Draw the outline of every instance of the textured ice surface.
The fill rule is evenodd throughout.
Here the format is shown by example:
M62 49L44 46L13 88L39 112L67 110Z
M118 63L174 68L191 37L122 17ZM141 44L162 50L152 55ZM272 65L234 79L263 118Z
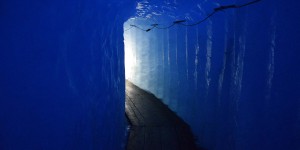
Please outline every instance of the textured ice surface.
M216 7L227 4L249 2L246 0L204 1L192 0L145 0L136 2L115 0L70 0L62 1L58 0L28 1L9 0L0 2L0 150L68 150L89 150L93 149L106 150L120 150L125 131L124 118L124 60L122 30L124 21L135 14L124 26L127 27L132 23L145 27L153 23L167 25L174 20L185 19L189 22L194 22L204 17ZM177 26L168 30L154 30L148 33L133 29L123 35L136 53L132 56L134 70L126 77L141 87L154 93L190 124L198 139L198 144L207 149L224 150L300 149L300 114L299 75L300 22L297 16L299 12L299 1L264 0L257 5L237 10L230 10L219 13L200 25L186 28Z
M190 124L197 138L198 144L207 150L231 150L300 149L300 97L299 93L300 83L299 52L300 44L299 29L300 21L295 16L299 11L299 2L285 2L277 0L273 1L264 0L254 5L237 10L229 10L217 14L202 24L192 27L175 26L171 29L163 30L154 29L149 32L145 32L135 28L124 32L125 41L129 41L131 49L124 52L132 53L131 61L134 62L129 73L126 77L140 87L153 93ZM137 15L124 24L126 30L132 23L147 30L152 23L158 23L163 26L169 24L175 20L185 19L189 22L194 22L203 18L219 5L240 4L250 1L244 0L215 2L211 1L178 1L153 2L145 1L138 3Z
M129 16L129 10L134 10L133 2L113 0L106 2L99 0L90 0L86 1L74 0L58 1L60 0L26 1L10 0L0 2L0 106L0 150L120 150L123 142L125 130L124 117L124 82L123 23Z

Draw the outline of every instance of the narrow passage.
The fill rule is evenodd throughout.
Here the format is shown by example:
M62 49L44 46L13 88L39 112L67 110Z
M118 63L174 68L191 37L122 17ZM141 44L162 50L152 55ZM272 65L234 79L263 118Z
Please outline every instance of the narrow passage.
M189 126L165 105L153 95L141 89L130 82L126 80L126 114L131 124L130 134L128 139L127 150L196 150L195 141Z

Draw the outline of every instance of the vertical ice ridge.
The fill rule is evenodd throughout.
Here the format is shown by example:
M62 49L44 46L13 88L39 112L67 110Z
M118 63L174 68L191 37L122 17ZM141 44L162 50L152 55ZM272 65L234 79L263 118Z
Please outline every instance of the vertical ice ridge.
M240 99L242 87L242 83L244 67L244 60L246 48L246 38L247 30L246 21L244 20L243 19L241 27L242 25L241 33L239 33L238 41L237 53L237 57L235 63L234 74L234 78L233 95L233 101L235 105L234 112L235 110L234 117L234 121L237 128L238 126L238 118L240 102Z
M188 79L189 70L188 67L189 67L188 62L188 56L189 58L188 49L188 30L186 26L185 35L185 55L186 55L185 59L186 63L185 61L186 65L186 77L188 81Z
M206 58L205 73L206 89L207 93L210 85L211 78L210 80L210 77L211 65L212 49L212 35L213 37L212 28L212 22L213 21L209 20L207 26L207 38L206 45L207 43L206 48Z
M197 91L198 87L197 85L198 81L198 63L199 63L198 59L199 49L199 37L198 26L196 29L196 38L195 53L195 63L194 78L195 88Z
M165 33L163 30L162 37L162 55L163 55L162 59L163 57L162 62L163 67L162 74L162 85L163 83L161 94L162 92L162 97L165 101L166 92L166 88L165 90L166 84L165 85L166 81L165 83L166 79L166 72L165 65L166 67L165 62L165 40L166 42L165 37Z
M136 44L138 41L138 36L137 32L134 32L134 36L132 46L133 44L133 48L132 48L135 55L134 56L134 61L135 63L133 64L137 64L138 63L139 53L139 52L137 48L137 44ZM138 65L134 65L134 70L132 75L139 76L139 74L137 74L138 70ZM136 82L138 78L134 77L132 77Z
M238 111L239 104L241 92L242 86L243 71L244 65L245 48L245 44L246 38L244 34L239 40L240 40L239 45L240 43L240 51L238 55L237 62L238 63L236 67L237 67L236 70L235 78L234 80L236 81L236 85L235 86L236 90L235 92L236 94L234 100L235 98L236 107L236 111Z
M168 53L168 65L170 65L170 36L169 29L167 29L167 47L168 51L167 49Z
M175 44L174 42L175 46L175 50L176 54L175 56L176 58L175 57L176 61L176 66L178 63L178 41L177 37L178 39L178 34L176 30L175 35Z
M269 55L268 65L267 72L268 72L267 75L267 90L266 95L265 97L267 101L270 99L271 95L272 84L274 72L274 59L276 44L276 31L275 18L275 14L272 18L271 23L271 40Z
M162 48L162 61L164 65L165 56L165 52L164 51L165 47L164 46L165 40L164 31L162 34L162 46L161 44Z
M222 105L221 104L221 97L223 86L225 71L227 62L227 58L230 54L231 49L229 47L231 43L228 42L230 42L228 38L228 21L227 18L224 26L225 34L224 42L225 40L224 45L224 49L223 62L221 72L219 76L218 87L218 96L217 100L218 102L218 106Z

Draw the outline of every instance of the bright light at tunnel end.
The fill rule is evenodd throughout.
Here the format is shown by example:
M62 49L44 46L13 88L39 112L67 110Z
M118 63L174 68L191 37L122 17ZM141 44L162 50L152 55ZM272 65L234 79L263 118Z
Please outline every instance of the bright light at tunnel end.
M124 32L124 43L125 59L125 78L130 80L131 79L134 77L134 74L136 66L136 57L135 50L133 46L134 45L132 39L132 35L131 37L130 32ZM124 24L124 28L125 30L125 26Z

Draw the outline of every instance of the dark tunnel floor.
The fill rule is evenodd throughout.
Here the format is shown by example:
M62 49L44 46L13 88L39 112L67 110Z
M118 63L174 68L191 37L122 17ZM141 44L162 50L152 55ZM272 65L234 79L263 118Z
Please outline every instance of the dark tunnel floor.
M126 114L129 119L131 126L127 146L127 150L195 150L196 148L195 141L189 126L165 105L153 95L141 89L130 82L126 80Z

